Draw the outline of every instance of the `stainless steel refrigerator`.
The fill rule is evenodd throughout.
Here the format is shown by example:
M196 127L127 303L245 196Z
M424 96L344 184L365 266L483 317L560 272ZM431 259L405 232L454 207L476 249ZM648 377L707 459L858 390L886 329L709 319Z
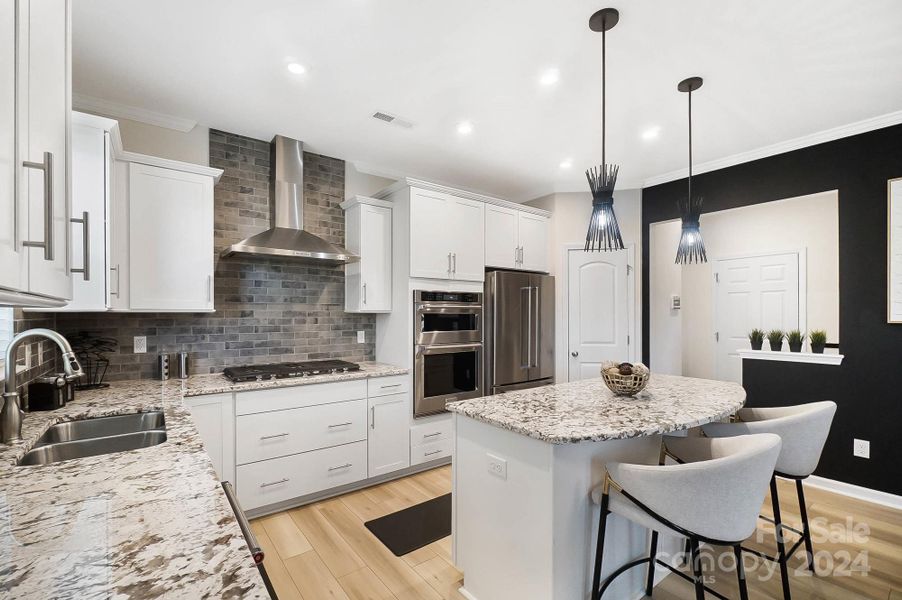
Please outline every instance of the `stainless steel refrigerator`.
M554 376L554 276L510 271L493 271L486 274L484 301L485 327L485 370L486 394L494 394L552 384Z

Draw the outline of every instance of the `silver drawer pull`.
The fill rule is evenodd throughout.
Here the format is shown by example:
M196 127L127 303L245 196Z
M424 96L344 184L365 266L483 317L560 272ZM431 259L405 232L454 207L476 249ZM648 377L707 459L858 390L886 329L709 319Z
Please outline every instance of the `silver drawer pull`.
M70 218L71 223L81 224L83 228L83 269L74 268L69 269L73 273L81 273L84 281L90 281L90 234L89 213L83 210L81 218Z
M342 427L349 426L353 424L353 422L347 422L343 423L330 425L327 427L331 429L333 428L337 428Z
M433 432L435 433L425 434L424 433L423 438L429 438L441 435L441 432Z
M342 465L328 468L329 473L330 472L345 469L352 467L352 463L349 463Z
M264 436L261 436L260 439L263 440L278 438L285 437L289 435L291 435L287 432L283 433Z
M260 487L263 488L271 486L277 485L288 482L290 478L284 478L282 479L277 481L265 483L260 484Z
M399 387L403 384L399 383L396 383L398 384L385 385L381 385L381 388L379 389L386 389Z
M435 451L431 451L424 454L424 456L429 456L441 453L443 451L441 450L433 450Z
M39 242L35 241L23 241L23 246L44 248L44 261L54 261L53 226L53 154L49 152L43 152L43 162L23 161L23 167L43 171L44 223L43 221L44 240Z

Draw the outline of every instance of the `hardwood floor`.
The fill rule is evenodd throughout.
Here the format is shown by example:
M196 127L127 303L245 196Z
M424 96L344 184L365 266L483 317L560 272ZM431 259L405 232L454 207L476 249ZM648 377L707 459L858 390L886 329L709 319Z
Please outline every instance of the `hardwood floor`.
M446 538L399 558L395 556L363 526L364 522L430 499L451 491L451 470L446 466L318 503L255 520L250 523L266 553L266 567L281 600L464 600L457 591L464 577L452 564L450 538ZM819 566L817 577L802 570L804 551L793 558L792 582L793 600L902 600L902 512L808 487L806 492ZM729 550L721 559L721 552L705 549L705 563L710 586L729 597L739 598ZM746 555L751 600L782 598L778 569L768 576L769 564L752 568L752 556ZM691 585L672 575L655 588L655 600L693 600L694 594ZM786 523L801 528L793 485L781 481L782 512ZM763 522L759 535L748 544L774 554L772 529ZM762 513L770 515L768 499Z

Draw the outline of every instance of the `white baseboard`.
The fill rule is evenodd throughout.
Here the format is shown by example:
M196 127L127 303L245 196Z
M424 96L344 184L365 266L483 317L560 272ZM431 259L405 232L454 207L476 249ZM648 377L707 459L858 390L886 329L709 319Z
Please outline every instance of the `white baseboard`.
M464 587L460 587L457 591L462 596L468 600L477 600L477 598L468 592Z
M889 507L898 510L902 510L902 496L876 490L817 476L811 476L804 481L806 485L865 501Z

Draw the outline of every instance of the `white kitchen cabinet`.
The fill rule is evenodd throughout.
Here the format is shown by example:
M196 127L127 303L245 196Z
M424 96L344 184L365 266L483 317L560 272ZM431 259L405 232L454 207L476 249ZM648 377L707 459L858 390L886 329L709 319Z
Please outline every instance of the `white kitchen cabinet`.
M13 291L22 291L22 267L23 255L20 250L17 238L18 229L21 225L16 203L16 91L16 62L17 58L16 33L16 7L18 0L0 0L0 288Z
M474 281L483 281L485 264L484 203L446 193L412 188L410 206L410 277Z
M548 237L549 221L547 217L522 211L518 211L518 224L520 255L519 269L531 271L548 272L549 239Z
M409 393L395 394L369 397L369 428L367 441L368 451L368 476L373 477L396 471L410 465L409 422L411 410Z
M518 219L519 211L511 208L493 205L487 205L485 211L485 262L487 266L514 269L519 266L519 246Z
M205 175L131 162L128 174L128 267L129 309L139 311L213 311L213 282L214 260L213 237L213 179Z
M345 311L357 313L391 312L392 254L392 206L390 202L357 196L340 205L345 210L346 224L346 248L360 256L360 260L345 265Z
M196 428L212 461L220 480L225 481L235 482L235 414L233 393L184 397L184 403L190 411Z

